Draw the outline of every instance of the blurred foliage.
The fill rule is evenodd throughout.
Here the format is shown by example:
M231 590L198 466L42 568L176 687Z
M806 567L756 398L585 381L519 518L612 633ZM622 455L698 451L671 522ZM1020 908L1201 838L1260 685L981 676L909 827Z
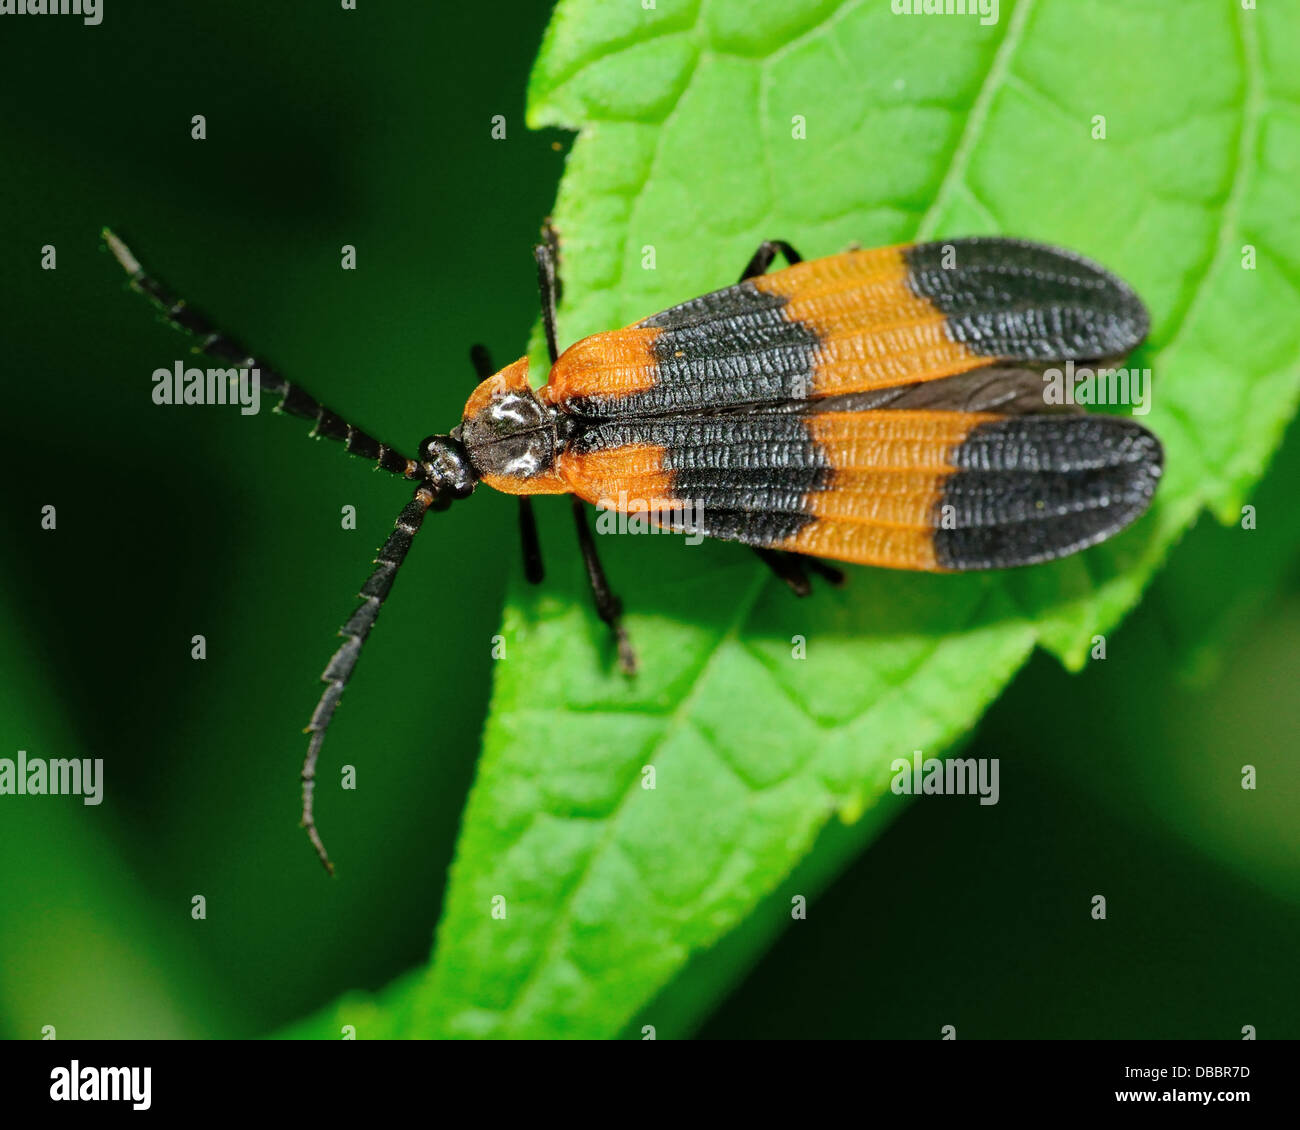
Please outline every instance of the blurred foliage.
M12 631L6 634L5 685L2 749L105 758L106 800L97 810L58 799L0 800L0 861L26 877L0 891L7 950L20 938L30 961L3 964L2 1034L31 1035L38 1019L68 1036L157 1032L151 1000L120 1006L114 978L76 984L84 1007L68 1005L70 971L111 968L104 953L119 953L189 1035L263 1034L353 986L377 988L426 959L459 818L478 752L504 580L517 561L513 501L488 493L428 523L329 735L328 773L355 764L359 789L322 798L318 815L341 872L328 883L297 825L302 729L320 691L316 679L408 489L326 442L310 443L304 422L219 408L162 408L150 402L151 371L185 356L186 340L161 324L99 244L99 227L112 224L156 273L331 406L406 448L455 422L475 381L467 350L478 339L503 356L521 353L537 310L531 247L562 167L561 134L532 134L522 120L524 89L547 13L521 1L489 17L463 6L269 5L247 1L213 5L109 4L98 28L63 19L5 19L0 55L5 85L22 95L0 119L5 253L4 588ZM40 506L58 504L58 532L39 530ZM340 271L340 247L357 246L358 270ZM207 661L190 660L192 634L207 635ZM57 246L58 270L39 270L43 244ZM190 898L207 895L207 921L190 920ZM207 115L207 141L190 140L193 114ZM341 529L341 506L357 507L357 530ZM496 114L507 118L507 140L491 139Z
M836 881L899 807L877 801L892 756L959 740L1038 639L1074 663L1117 620L1203 503L1230 517L1261 470L1297 395L1295 319L1279 316L1296 263L1295 132L1283 38L1213 5L1004 5L1001 25L891 19L886 6L791 3L762 16L728 3L598 6L575 0L558 11L531 82L533 124L584 124L556 206L566 241L565 341L728 281L763 236L788 237L808 255L913 236L1003 230L1078 246L1134 280L1154 309L1155 412L1171 463L1156 515L1109 547L1013 578L910 578L855 569L850 590L796 606L733 547L628 542L605 551L647 668L635 690L610 677L603 633L589 615L564 506L542 507L550 581L540 594L514 585L502 629L495 612L515 555L512 500L484 497L429 520L331 732L325 774L356 764L358 791L322 790L319 816L341 876L326 884L295 826L299 729L316 694L310 678L405 493L282 420L152 406L147 374L182 354L94 245L100 223L113 223L156 271L338 410L405 445L455 420L472 380L463 351L476 337L515 357L536 314L528 249L561 167L548 135L522 129L523 85L542 25L532 4L486 18L471 11L295 13L231 3L219 12L133 11L96 29L30 24L0 47L10 81L43 94L0 125L18 191L1 215L16 288L5 428L8 616L2 670L18 697L3 719L9 750L106 757L106 804L4 799L0 936L17 958L0 973L0 1032L11 1035L261 1034L356 988L289 1034L586 1033L696 1031L725 1034L977 1035L1234 1035L1242 1022L1282 1035L1296 1014L1285 984L1296 923L1294 707L1275 682L1298 641L1295 520L1279 473L1261 490L1257 531L1198 525L1106 658L1074 679L1040 655L1019 677L967 748L1003 760L1004 801L992 810L956 798L918 804ZM497 630L508 642L435 965L421 972L475 757ZM682 822L672 829L626 784L651 754ZM736 990L789 918L790 896L825 894ZM510 930L487 918L484 894L511 891ZM794 632L814 640L806 665L784 662ZM1262 248L1255 276L1236 268L1246 238ZM1089 921L1088 898L1112 898L1110 922ZM1094 112L1109 114L1111 142L1089 140ZM1244 761L1261 766L1260 791L1239 789ZM41 533L35 514L57 502L58 533ZM36 270L45 242L59 246L59 271ZM338 271L341 244L357 245L360 270ZM208 142L190 141L189 117L208 115ZM808 116L808 141L788 138L792 113ZM359 532L339 528L341 505L358 506ZM209 636L205 663L188 658L196 631ZM639 270L644 244L657 245L658 271ZM208 919L190 920L193 894L208 897Z

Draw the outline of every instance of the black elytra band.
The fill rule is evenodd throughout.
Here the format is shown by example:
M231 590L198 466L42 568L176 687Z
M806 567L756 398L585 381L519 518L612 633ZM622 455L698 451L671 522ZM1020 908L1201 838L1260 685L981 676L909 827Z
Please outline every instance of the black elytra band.
M651 345L655 374L653 386L630 393L597 394L573 398L570 409L578 415L596 417L670 414L806 398L820 338L806 322L784 316L789 297L759 289L751 280L770 267L778 251L793 265L803 260L786 241L773 240L762 243L747 263L739 283L677 304L642 320L638 326L658 330Z
M956 570L1003 568L1056 559L1100 542L1127 526L1149 507L1163 470L1163 451L1158 438L1130 418L1097 415L1087 417L1045 416L1014 417L978 425L950 455L957 469L945 482L939 505L951 522L934 530L935 558L941 568Z
M829 452L809 433L806 418L791 414L756 411L709 415L643 417L607 421L587 428L571 442L571 449L580 456L607 450L646 447L662 451L662 469L671 476L673 495L701 504L696 531L712 537L766 547L793 539L816 518L805 510L804 501L809 493L828 489L834 473Z
M1123 280L1087 258L1062 249L1001 237L974 237L911 245L902 252L908 270L907 287L946 316L948 335L980 355L1030 362L1061 362L1126 356L1144 340L1149 327L1149 316L1140 298Z
M819 338L811 328L782 314L788 298L757 289L749 280L766 272L780 253L791 266L803 258L786 240L765 240L750 257L736 285L686 301L642 321L642 325L660 330L653 343L657 379L655 387L619 399L632 419L609 421L583 435L585 444L656 442L651 434L631 436L631 432L655 431L658 415L697 406L714 397L717 402L803 400ZM683 497L703 499L708 510L707 523L717 536L754 544L789 539L814 519L790 505L760 509L747 484L736 482L734 491L716 481L712 440L702 435L697 467L687 447L666 443L666 469L673 470L675 490ZM836 585L844 583L841 569L806 555L756 547L758 557L799 597L811 593L809 570ZM781 489L798 497L822 484L828 469L810 465L788 468ZM734 417L712 421L702 416L698 428L728 431L745 425ZM803 423L791 420L789 442L810 445ZM598 415L602 407L594 400L577 406ZM727 505L731 494L746 501Z

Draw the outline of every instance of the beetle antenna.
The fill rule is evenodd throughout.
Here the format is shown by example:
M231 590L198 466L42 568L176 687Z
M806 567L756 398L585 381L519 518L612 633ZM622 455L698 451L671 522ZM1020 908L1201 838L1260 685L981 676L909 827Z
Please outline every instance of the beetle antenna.
M302 769L302 810L301 823L327 872L333 874L334 870L315 824L313 806L317 760L329 725L356 664L361 648L377 618L380 608L390 592L397 573L429 509L446 507L449 503L431 482L421 484L396 520L394 528L374 559L375 568L359 594L363 602L338 633L346 640L333 655L321 677L326 686L304 732L312 734Z
M130 278L131 287L149 298L163 313L169 324L197 339L196 350L235 367L257 370L261 390L280 398L273 410L313 421L312 437L325 437L342 442L349 453L375 462L378 468L414 480L423 479L423 470L418 463L338 416L298 385L286 379L265 362L258 359L234 338L213 326L209 320L163 284L149 276L125 243L107 227L100 233L109 249Z

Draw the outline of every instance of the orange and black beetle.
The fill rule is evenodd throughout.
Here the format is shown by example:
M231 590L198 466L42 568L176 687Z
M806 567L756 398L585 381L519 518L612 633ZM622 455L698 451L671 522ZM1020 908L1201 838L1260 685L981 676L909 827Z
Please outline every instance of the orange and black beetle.
M1056 560L1120 532L1147 509L1162 473L1162 448L1155 436L1130 418L1088 415L1044 401L1045 369L1070 362L1102 363L1126 356L1147 335L1148 314L1134 290L1100 266L1070 252L1014 239L987 237L846 252L806 262L784 241L762 243L736 283L619 329L585 338L558 352L555 328L557 242L551 229L536 252L551 370L544 387L530 387L526 357L494 373L483 349L472 353L481 378L456 429L424 440L412 460L353 426L260 361L150 277L111 231L105 239L137 288L159 303L173 324L199 337L198 349L228 363L259 370L262 389L280 396L279 410L314 420L315 431L417 484L361 593L364 602L340 632L346 638L327 666L303 773L303 821L323 863L331 866L313 822L315 760L361 648L426 512L471 494L478 482L519 497L527 575L536 582L542 573L530 495L569 494L598 612L613 632L622 667L631 673L636 663L587 523L586 504L641 505L664 527L750 545L799 595L809 591L809 569L837 582L843 575L823 560L936 572L1002 568ZM789 266L767 273L778 252Z

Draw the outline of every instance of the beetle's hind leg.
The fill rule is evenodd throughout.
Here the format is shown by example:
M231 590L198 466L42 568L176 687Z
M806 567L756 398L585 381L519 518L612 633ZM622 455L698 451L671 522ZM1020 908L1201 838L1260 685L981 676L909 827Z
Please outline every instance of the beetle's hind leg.
M796 554L803 565L817 574L833 586L840 587L845 583L846 577L843 571L837 567L814 556Z
M812 594L812 587L808 572L813 572L838 588L844 583L845 577L841 570L815 557L791 552L760 547L753 547L755 553L772 571L774 575L785 583L796 596L804 597Z
M766 273L779 252L790 266L802 262L802 257L788 242L781 240L765 240L760 245L743 270L738 281L742 282Z
M600 561L585 509L586 505L582 499L572 496L572 504L579 544L598 616L609 628L614 640L620 669L627 675L635 675L638 665L637 657L622 622L622 602L611 589Z

